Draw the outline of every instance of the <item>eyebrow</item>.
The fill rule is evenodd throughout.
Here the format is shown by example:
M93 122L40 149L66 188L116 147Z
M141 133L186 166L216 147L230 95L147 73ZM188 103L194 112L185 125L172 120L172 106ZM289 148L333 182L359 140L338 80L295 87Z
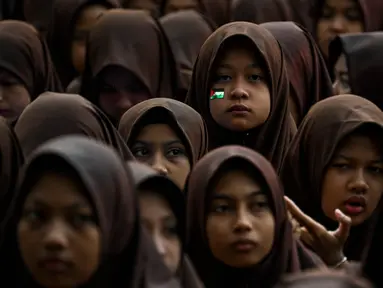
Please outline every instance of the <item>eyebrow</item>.
M78 209L89 208L87 207L89 206L84 203L79 202L68 205L64 208L74 210L76 209ZM34 199L31 201L33 205L40 206L45 208L49 208L50 206L50 205L46 203L46 202L40 199Z
M348 157L348 156L341 154L339 154L334 157L336 158L342 158L349 161L355 160L351 157ZM375 164L379 164L383 163L383 159L379 159L371 161L371 163Z
M164 143L160 143L167 146L169 146L175 144L179 144L183 145L183 143L179 140L172 140ZM139 140L137 141L135 141L134 145L144 145L149 146L153 145L153 143L145 141Z
M222 68L233 69L233 66L227 63L222 63L224 64L219 65L219 68ZM251 63L253 64L249 64L246 68L260 68L260 66L256 63Z
M228 195L220 193L218 193L213 196L213 200L234 200L234 198ZM246 196L246 198L250 198L255 197L261 195L265 195L259 189L258 191L254 191L250 193L250 194Z

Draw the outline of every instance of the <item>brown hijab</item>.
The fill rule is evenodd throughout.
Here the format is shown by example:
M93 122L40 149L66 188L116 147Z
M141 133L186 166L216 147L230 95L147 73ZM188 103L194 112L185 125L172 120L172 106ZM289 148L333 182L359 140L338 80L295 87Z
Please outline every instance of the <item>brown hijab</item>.
M63 94L48 92L43 94L26 108L20 117L15 127L15 131L20 143L24 156L28 157L38 146L51 139L65 135L79 134L84 135L102 142L115 148L123 159L128 160L133 158L130 152L117 131L102 112L92 104L81 96L72 94Z
M0 168L0 225L3 221L5 216L6 211L10 205L13 195L20 166L23 164L23 157L21 149L19 143L15 134L12 128L8 125L7 120L0 116L0 161L1 159Z
M135 75L139 79L149 92L151 97L165 97L172 98L176 96L178 85L178 74L172 52L166 36L158 22L147 13L143 11L115 9L107 12L93 28L90 33L87 45L87 53L86 66L82 81L81 93L80 94L94 103L98 103L97 78L97 77L102 70L109 66L118 66L124 68Z
M383 91L381 76L383 72L383 56L381 52L383 48L383 32L368 32L370 33L348 34L340 35L330 44L329 65L330 71L333 72L336 63L339 57L342 53L345 54L348 71L348 76L351 93L361 96L371 101L381 109L383 109L383 99L382 95Z
M290 98L296 108L295 120L298 126L307 113L313 104L321 100L334 95L331 80L324 60L318 47L308 31L304 28L292 22L271 22L260 25L273 34L281 46L286 60L286 68L289 76L290 88Z
M159 20L169 40L180 71L180 94L177 100L184 101L188 89L190 84L194 64L202 45L215 29L215 25L196 11L192 10L186 10L168 14L164 16Z
M32 153L21 174L18 190L13 205L12 214L6 227L5 239L0 248L0 268L6 273L2 276L17 274L17 279L11 282L18 287L32 287L33 280L28 277L17 247L17 238L16 227L21 215L24 202L34 183L46 172L67 173L73 172L84 186L84 194L92 206L97 219L101 237L101 252L100 267L92 277L85 285L85 287L109 287L111 283L124 287L180 287L177 281L171 277L170 273L162 262L151 240L143 231L140 224L137 199L132 178L125 168L122 160L114 150L103 144L82 136L67 136L47 142Z
M355 95L337 95L321 101L314 105L306 116L301 124L295 137L290 145L281 170L281 175L285 188L285 194L293 200L304 212L329 229L335 229L337 224L326 217L321 209L321 185L326 169L330 162L340 141L345 137L359 128L365 129L370 127L376 129L378 135L383 133L383 112L370 101ZM351 260L359 260L363 249L366 230L369 220L361 225L352 228L350 235L345 247L345 255Z
M16 77L25 87L33 100L46 91L62 92L61 85L50 57L49 51L45 42L33 26L24 22L13 20L0 21L0 41L1 45L0 54L0 69L5 71Z
M47 37L49 46L53 60L55 64L64 88L66 88L71 81L78 75L72 64L72 53L71 55L72 47L73 35L77 19L82 9L86 6L96 4L104 5L109 8L115 8L119 7L119 0L49 0L52 2L53 10L50 17L52 18Z
M224 145L237 144L243 145L256 150L262 154L270 161L278 171L280 167L285 150L293 135L294 125L289 113L288 106L289 89L284 57L281 49L275 38L264 28L252 23L242 22L234 22L225 25L216 30L207 40L202 47L194 67L191 85L187 95L186 103L188 104L201 114L207 124L209 136L209 149L213 149ZM252 42L254 48L266 64L266 69L265 73L268 78L269 87L271 99L271 111L268 119L263 125L245 133L235 133L221 127L214 121L210 113L209 102L209 96L217 60L222 46L232 37L243 37Z
M241 146L228 146L213 150L200 160L191 172L187 187L187 251L200 276L206 287L272 287L284 273L295 273L307 269L317 267L321 262L306 250L300 242L294 239L291 224L287 216L287 211L285 206L283 189L276 173L271 164L257 152ZM209 205L211 190L210 186L213 178L222 172L224 166L226 171L233 169L243 169L262 179L266 186L264 191L268 192L268 197L275 220L275 227L274 242L270 254L255 267L244 269L235 269L227 266L215 259L210 250L207 242L205 229L206 223L206 209Z
M129 147L133 144L134 139L138 134L143 127L144 129L144 123L163 123L160 121L164 121L164 114L167 116L165 119L171 119L171 122L167 123L179 133L189 151L191 165L193 165L207 152L208 138L207 130L203 118L193 109L187 105L176 100L165 98L155 98L139 103L127 111L121 118L118 130Z
M287 277L280 282L275 288L321 288L325 287L338 288L372 288L373 286L365 280L354 277L355 276L345 275L344 273L325 271L327 272L319 271L314 271L312 272L307 272L294 275Z
M294 21L292 13L287 1L283 0L233 0L232 11L232 21L245 21L254 23L259 24L267 22L280 21Z
M185 244L185 232L186 212L185 197L182 190L169 179L165 176L160 174L149 166L135 161L129 161L127 165L129 170L133 176L133 179L135 183L136 190L143 189L146 191L152 191L155 193L159 193L162 198L168 203L177 220L177 233L183 247ZM203 287L197 275L195 270L190 261L188 256L184 254L182 249L181 253L183 253L180 265L177 273L181 281L182 287L187 288L194 288Z
M201 12L212 20L214 21L214 22L217 26L221 26L230 22L231 18L231 12L232 12L231 8L232 4L230 3L234 0L195 0L198 1L201 7Z

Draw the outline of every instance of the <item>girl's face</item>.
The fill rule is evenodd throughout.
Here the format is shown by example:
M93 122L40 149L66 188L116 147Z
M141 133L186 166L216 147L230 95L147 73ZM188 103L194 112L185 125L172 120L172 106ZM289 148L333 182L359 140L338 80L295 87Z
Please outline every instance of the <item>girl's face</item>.
M37 282L43 287L78 287L85 283L97 269L100 261L101 241L100 232L93 209L83 194L81 187L70 178L63 175L47 173L43 175L41 179L33 186L25 201L21 218L18 224L18 239L20 251L25 264Z
M225 93L217 97L211 95L207 95L210 99L210 111L213 118L220 126L230 130L243 132L259 126L265 123L269 116L271 107L270 93L264 69L262 69L261 65L255 56L254 47L243 41L235 44L230 43L230 45L225 47L222 59L213 78L212 90Z
M192 9L196 9L198 5L196 0L167 0L165 7L164 15L165 14L166 14L182 10Z
M183 190L188 174L190 173L191 165L184 145L181 140L171 128L166 124L152 124L144 127L141 131L131 147L130 147L133 154L137 160L150 166L163 175L167 176L179 187Z
M100 84L99 91L99 104L102 110L108 114L114 121L118 122L124 113L133 106L151 97L145 86L141 82L140 80L131 73L125 69L120 67L108 67L101 72L99 83Z
M349 83L349 79L348 68L345 54L341 54L336 63L334 67L335 81L333 85L335 91L339 94L347 94L351 93L351 89Z
M164 262L173 273L176 273L177 269L178 269L181 256L181 242L177 233L177 220L168 203L160 196L156 193L145 191L140 191L140 209L141 221L152 237L158 251L163 258Z
M249 267L260 263L270 252L272 248L274 239L275 223L273 214L267 197L261 186L244 172L239 170L233 170L222 175L213 189L213 197L209 207L207 218L206 229L207 237L210 249L215 258L229 266L239 268Z
M342 212L351 217L353 225L359 225L369 218L375 209L381 197L383 190L383 160L380 145L371 138L361 134L354 133L346 137L340 144L324 176L322 187L322 209L327 217L336 221L336 218L334 213L335 209L340 209Z
M318 20L316 33L317 33L318 42L321 50L327 58L328 56L328 48L330 42L338 35L346 33L356 33L363 32L364 30L363 16L358 3L357 0L326 0L322 9L321 16Z
M82 9L77 17L73 33L71 54L72 56L72 65L80 75L84 71L85 63L86 46L86 42L90 29L96 24L100 17L104 14L107 9L105 6L98 4L88 5Z
M24 85L19 83L19 81L14 77L4 72L0 77L0 115L7 119L10 122L14 122L18 118L25 108L31 101L31 97L28 91Z

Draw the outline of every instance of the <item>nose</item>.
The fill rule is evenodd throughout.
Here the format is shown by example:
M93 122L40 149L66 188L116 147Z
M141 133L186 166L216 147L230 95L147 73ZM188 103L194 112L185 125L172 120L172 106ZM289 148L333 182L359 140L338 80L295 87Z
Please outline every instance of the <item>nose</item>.
M250 216L247 210L243 208L237 212L237 216L234 228L234 231L238 233L250 231L252 226Z
M240 87L235 87L230 94L231 98L234 99L247 99L249 98L249 94L244 88Z
M166 253L166 251L163 239L162 238L160 235L157 234L153 236L153 238L155 245L157 249L157 250L162 257L164 257Z
M158 172L162 175L166 175L168 174L168 170L166 166L165 160L161 152L156 152L153 157L152 168Z
M347 25L345 20L344 17L340 16L337 16L333 18L330 26L331 30L336 34L339 34L346 33L346 29Z
M54 251L61 250L67 246L68 242L67 236L66 234L66 230L63 224L58 222L54 222L56 223L52 223L48 228L47 226L46 232L43 239L45 247L47 250Z
M369 186L364 176L364 174L363 169L359 169L356 173L354 178L349 182L349 189L353 192L359 194L364 194L368 191L369 187Z

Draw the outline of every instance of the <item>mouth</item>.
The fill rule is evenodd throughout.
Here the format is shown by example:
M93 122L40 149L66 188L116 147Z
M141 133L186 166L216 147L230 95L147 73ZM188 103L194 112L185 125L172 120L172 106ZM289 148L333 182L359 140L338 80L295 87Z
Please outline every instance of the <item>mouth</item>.
M352 216L356 216L364 212L366 208L366 201L365 197L359 196L353 196L349 198L344 202L344 211L347 215Z
M228 112L247 113L251 111L252 110L245 105L241 104L234 104L236 105L233 105L227 110Z
M257 245L255 242L247 239L242 239L244 240L239 240L232 243L232 246L236 252L243 253L247 253L254 249Z
M55 273L57 274L66 272L70 267L71 265L72 264L68 261L64 260L61 258L46 258L38 262L39 267L43 268L43 269L48 271L51 273Z

